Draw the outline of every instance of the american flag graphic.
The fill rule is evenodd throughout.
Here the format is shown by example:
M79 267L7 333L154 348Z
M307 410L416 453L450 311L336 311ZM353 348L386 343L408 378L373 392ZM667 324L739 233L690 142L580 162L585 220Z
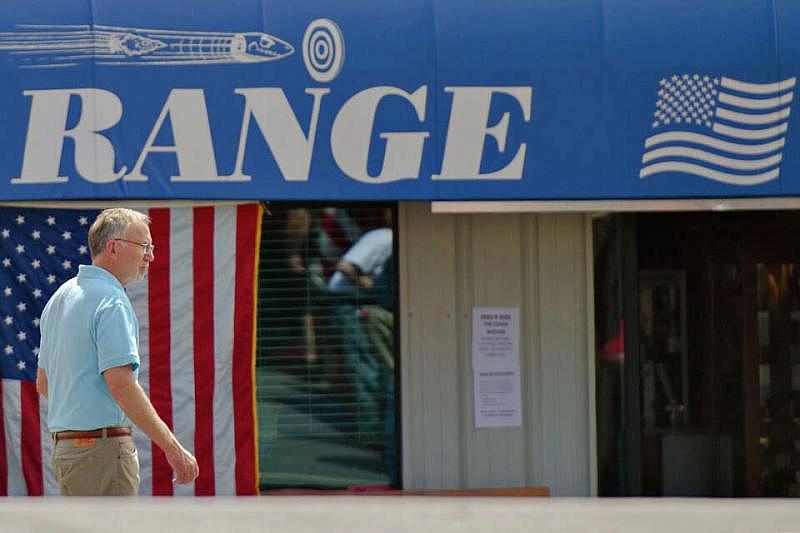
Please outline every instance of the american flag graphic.
M174 486L165 456L138 430L134 432L141 466L141 494L233 495L257 493L257 474L254 377L256 270L262 210L258 204L141 209L153 219L150 227L156 252L147 280L126 287L140 322L140 382L158 411L182 443L197 456L201 474L193 484ZM41 495L59 493L49 465L52 442L46 428L47 402L36 395L35 384L39 338L38 321L45 303L60 284L77 274L78 265L91 263L86 234L98 211L2 208L0 216L0 495Z
M641 178L664 172L678 172L691 174L724 183L744 186L765 183L778 177L796 78L765 84L750 83L727 78L696 74L676 75L660 80L652 127L655 132L645 140L645 151L642 158Z

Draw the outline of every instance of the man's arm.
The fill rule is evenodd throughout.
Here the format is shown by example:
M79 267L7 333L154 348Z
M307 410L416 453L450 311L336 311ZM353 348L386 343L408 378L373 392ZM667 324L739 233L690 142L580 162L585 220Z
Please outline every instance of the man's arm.
M36 389L39 394L45 398L49 397L48 396L48 386L47 377L45 371L40 366L37 370L36 383Z
M370 289L374 285L374 281L372 277L362 273L359 267L355 264L345 259L341 259L335 268L346 277L356 286L362 289Z
M199 470L195 457L181 445L175 436L159 416L141 387L135 379L131 367L127 365L109 369L102 373L112 395L125 414L160 448L165 452L167 460L175 472L175 483L190 483L198 476Z

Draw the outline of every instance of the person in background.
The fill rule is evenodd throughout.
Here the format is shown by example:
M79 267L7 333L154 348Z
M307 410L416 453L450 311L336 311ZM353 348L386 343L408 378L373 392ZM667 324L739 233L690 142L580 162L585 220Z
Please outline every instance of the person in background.
M373 217L373 223L380 227L365 232L343 255L328 283L329 292L340 299L334 313L336 326L341 338L341 353L345 361L354 371L354 386L359 406L358 421L359 434L363 440L372 440L371 435L383 435L383 460L387 472L394 472L394 466L394 337L393 304L394 300L393 235L390 209L381 209Z
M131 434L131 426L134 422L164 453L175 474L174 483L189 483L199 475L196 458L185 449L158 415L137 380L139 364L139 324L124 288L127 284L144 279L150 262L155 259L147 215L129 209L115 208L102 211L90 228L88 236L92 265L79 265L78 275L63 284L53 295L44 308L40 322L41 340L36 386L39 392L48 402L47 424L53 438L52 467L62 495L90 496L109 495L137 495L139 483L139 467L137 453Z

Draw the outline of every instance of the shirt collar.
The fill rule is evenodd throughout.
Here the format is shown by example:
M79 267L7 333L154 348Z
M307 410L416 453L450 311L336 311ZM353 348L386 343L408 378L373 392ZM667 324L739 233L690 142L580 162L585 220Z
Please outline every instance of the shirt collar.
M84 264L78 266L78 281L88 279L100 279L114 284L124 291L124 288L116 277L104 268L93 265L82 265Z

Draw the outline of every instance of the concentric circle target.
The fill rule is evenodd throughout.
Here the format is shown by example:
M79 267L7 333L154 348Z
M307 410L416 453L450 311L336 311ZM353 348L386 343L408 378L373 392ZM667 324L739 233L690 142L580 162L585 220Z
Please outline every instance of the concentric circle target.
M316 19L309 24L304 34L302 46L303 58L308 73L315 81L324 83L332 81L339 73L343 65L345 53L344 41L340 28L332 21L328 19Z

